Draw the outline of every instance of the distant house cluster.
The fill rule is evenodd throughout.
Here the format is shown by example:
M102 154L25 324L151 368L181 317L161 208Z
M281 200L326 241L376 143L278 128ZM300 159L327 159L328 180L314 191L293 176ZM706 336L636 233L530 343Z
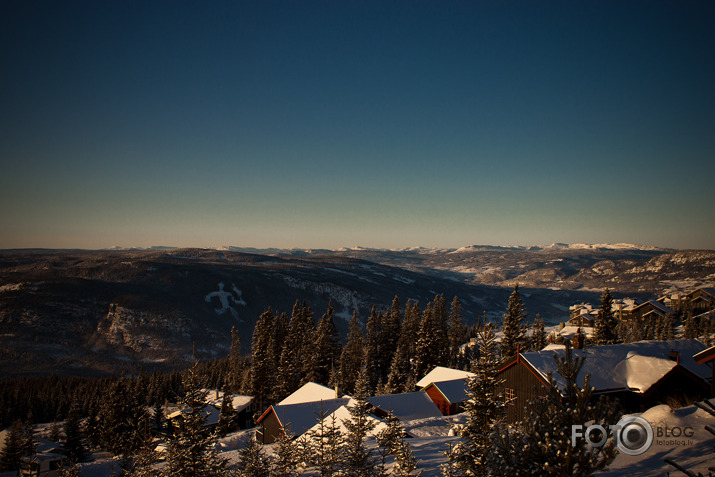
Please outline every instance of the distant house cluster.
M634 298L613 299L612 312L619 320L624 322L637 321L641 322L665 317L669 315L682 315L689 314L697 319L708 316L715 321L715 288L698 288L686 293L675 293L662 296L656 300L641 302ZM600 308L589 303L581 303L569 306L569 320L561 327L572 326L586 328L593 328L598 318Z

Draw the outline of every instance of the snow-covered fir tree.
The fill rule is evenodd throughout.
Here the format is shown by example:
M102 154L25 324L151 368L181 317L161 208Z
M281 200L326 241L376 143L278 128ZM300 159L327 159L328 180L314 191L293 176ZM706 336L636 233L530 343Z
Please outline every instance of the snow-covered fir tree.
M615 457L615 446L612 441L598 448L588 446L585 439L578 439L572 443L572 426L598 424L608 430L620 417L614 406L603 398L594 403L589 376L585 376L583 388L578 385L576 378L583 365L584 358L573 355L569 341L566 341L565 356L555 359L558 373L566 380L565 389L559 390L552 376L548 376L549 385L545 396L539 396L528 406L525 418L513 427L499 424L491 435L493 449L487 460L489 471L496 476L531 475L548 476L588 476L606 467Z
M150 431L145 427L141 435L142 443L140 447L133 455L124 455L120 461L120 465L122 469L122 477L159 477L163 474L155 465L159 462L159 457L152 444L152 436Z
M84 437L82 430L81 420L79 406L78 402L74 400L64 424L64 433L65 437L62 445L63 453L73 462L83 462L87 460L89 454L86 448Z
M236 475L239 477L269 477L271 474L271 465L270 460L267 455L263 452L262 446L257 442L254 436L252 436L247 446L239 451L239 458L236 467Z
M526 316L526 309L521 298L518 288L518 284L516 284L512 293L508 301L507 309L507 313L503 315L503 319L501 329L503 336L500 349L502 359L507 359L516 356L518 349L524 345L525 341L526 326L524 323Z
M384 449L386 453L394 456L395 462L393 469L393 473L398 476L421 475L417 470L417 461L412 453L407 440L408 435L398 420L391 411L384 419L387 426L377 436L377 441L379 448Z
M497 346L495 332L491 323L481 323L477 332L477 338L479 357L473 364L472 369L476 376L467 379L468 389L468 398L465 403L465 410L467 414L467 422L458 429L461 440L453 447L453 457L461 475L470 476L478 476L489 475L486 465L487 460L492 450L492 446L489 436L504 415L504 402L497 389L500 383L496 376L500 361L497 354Z
M0 451L0 472L4 472L17 471L20 466L21 458L25 456L23 438L23 430L21 420L16 420L12 425Z
M613 344L619 341L618 330L619 321L613 312L613 299L608 287L603 292L601 298L601 303L596 321L594 327L594 340L597 345Z
M304 460L300 442L292 437L288 429L284 432L281 432L277 438L274 453L274 461L271 475L274 477L295 477L300 475L300 468L301 464Z
M273 330L274 316L273 311L270 308L261 314L254 328L252 338L252 342L250 386L251 391L261 410L265 408L266 403L273 388L273 377L276 373L276 369L274 357L271 352L271 339Z
M312 354L313 362L309 371L308 380L323 384L328 384L333 370L339 365L340 354L342 350L340 344L338 331L333 319L334 311L331 301L326 311L319 320L315 337L314 353Z
M203 409L206 405L207 392L202 385L197 370L198 363L194 362L192 366L184 375L183 384L185 393L180 402L181 409L181 415L176 422L173 435L168 439L167 462L164 473L168 477L198 477L210 475L219 477L227 474L226 468L227 462L219 456L215 445L216 437L207 431L204 426L206 419Z
M541 350L548 345L547 336L545 332L545 328L543 319L537 314L532 326L531 349L537 351Z
M358 379L354 396L354 400L349 407L351 418L342 422L346 429L345 444L342 471L345 475L352 477L373 477L377 469L378 462L374 455L373 451L366 446L366 440L368 433L372 431L376 425L375 421L370 416L371 404L366 401L367 395L367 372L362 370Z
M317 417L317 426L308 433L303 452L305 459L310 466L316 467L322 477L327 477L335 475L343 459L343 455L345 448L345 441L335 414L327 415L322 410Z
M340 376L343 392L350 394L354 393L356 380L360 372L363 361L364 351L364 337L357 312L353 311L352 317L349 324L349 330L346 344L342 351L340 361Z

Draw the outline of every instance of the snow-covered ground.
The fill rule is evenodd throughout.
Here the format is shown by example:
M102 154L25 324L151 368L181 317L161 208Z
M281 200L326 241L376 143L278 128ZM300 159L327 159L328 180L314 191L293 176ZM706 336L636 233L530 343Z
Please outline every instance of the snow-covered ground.
M693 406L672 410L668 405L658 405L639 415L651 423L654 430L654 441L649 450L639 456L618 455L607 471L597 474L603 477L616 477L661 476L682 474L664 462L664 458L672 459L692 472L708 475L708 466L715 466L715 454L712 449L715 444L715 437L704 429L705 425L715 426L715 417ZM448 444L453 444L458 438L449 433L453 425L466 422L466 414L460 414L455 416L422 419L403 423L405 428L413 437L408 442L421 470L423 477L436 477L441 476L440 466L446 462L444 454ZM245 445L256 430L250 429L230 434L218 442L221 455L233 464L238 461L240 449ZM84 477L108 477L119 472L119 463L117 459L100 458L93 462L80 464L81 472ZM687 433L691 437L666 437L657 435L666 433L665 428L670 433L678 433L688 429ZM272 454L275 444L264 446L265 453ZM370 439L368 444L374 447L374 440ZM313 472L306 471L304 475L313 475ZM392 460L388 459L388 469L392 464Z
M695 474L710 475L707 467L715 467L715 437L706 430L705 426L715 427L715 417L693 405L678 409L672 409L667 405L658 405L639 415L650 423L654 431L653 445L641 456L631 456L620 453L606 472L598 473L599 476L618 477L626 475L631 477L646 476L655 476L678 475L685 475L663 461L667 457ZM680 435L693 433L690 437ZM709 400L715 405L715 399Z

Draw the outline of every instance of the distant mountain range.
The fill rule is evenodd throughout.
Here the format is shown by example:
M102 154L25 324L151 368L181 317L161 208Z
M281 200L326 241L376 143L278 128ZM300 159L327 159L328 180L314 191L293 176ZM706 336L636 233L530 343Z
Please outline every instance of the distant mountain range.
M553 325L567 318L569 304L589 301L597 305L600 292L607 286L618 296L633 296L647 300L669 290L715 284L715 251L677 251L627 245L555 245L543 247L509 247L473 246L447 250L417 248L398 250L357 248L334 250L263 250L228 247L219 250L158 247L148 250L66 251L38 250L0 250L0 376L59 373L101 374L143 368L182 366L188 356L219 357L227 353L231 326L238 327L245 352L249 349L254 322L267 307L290 313L295 300L306 300L318 319L332 300L343 334L354 309L364 321L373 305L384 310L397 295L404 304L408 298L424 305L441 293L450 301L455 295L460 297L468 323L485 313L489 319L499 320L515 283L519 284L531 320L538 313Z

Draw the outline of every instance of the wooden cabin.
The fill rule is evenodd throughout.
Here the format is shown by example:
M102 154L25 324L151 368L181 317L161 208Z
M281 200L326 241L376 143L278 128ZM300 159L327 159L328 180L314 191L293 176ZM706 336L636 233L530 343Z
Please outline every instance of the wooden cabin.
M633 343L591 347L580 350L573 350L574 355L585 357L584 365L577 378L578 385L583 386L584 375L590 375L590 383L595 389L594 396L607 395L618 399L627 412L639 412L660 403L679 403L686 405L707 395L711 370L693 360L692 356L706 348L699 340L672 340L668 341L644 341ZM560 390L567 384L558 373L553 356L564 357L564 348L549 347L544 350L520 354L498 372L497 377L503 381L498 388L507 405L506 422L516 422L525 416L525 407L538 396L545 395L550 384L548 378L549 372Z

